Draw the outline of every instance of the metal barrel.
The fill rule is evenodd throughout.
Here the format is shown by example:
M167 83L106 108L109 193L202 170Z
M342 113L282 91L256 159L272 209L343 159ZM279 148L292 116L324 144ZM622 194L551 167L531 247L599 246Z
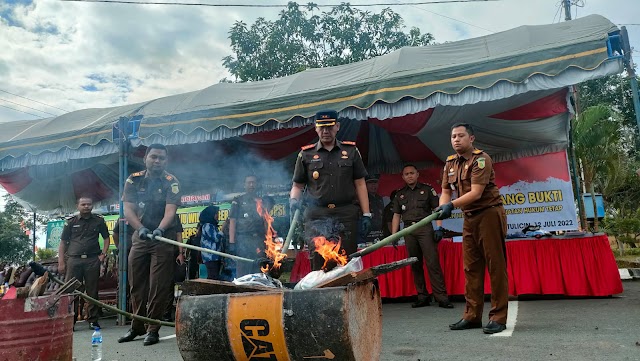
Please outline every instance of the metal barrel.
M59 298L55 296L47 296L22 299L0 300L0 361L71 361L73 345L73 321L72 298L68 296L63 296Z
M380 294L376 283L368 282L344 287L335 287L304 290L284 290L244 293L186 296L182 296L177 307L176 322L176 338L181 355L185 361L207 360L234 361L276 360L280 361L309 360L374 361L380 360L382 337L382 310Z

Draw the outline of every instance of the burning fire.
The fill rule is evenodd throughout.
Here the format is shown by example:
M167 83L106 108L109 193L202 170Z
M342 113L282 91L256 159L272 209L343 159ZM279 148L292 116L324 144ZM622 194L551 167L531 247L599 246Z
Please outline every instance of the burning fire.
M262 204L262 200L258 199L256 208L258 213L267 223L267 230L265 236L265 255L274 262L272 266L266 265L261 267L261 272L266 273L273 269L279 269L281 265L281 261L286 258L286 254L281 252L283 245L279 242L275 241L274 237L276 233L272 226L273 222L273 217L269 213L267 209L263 208Z
M327 265L332 261L336 263L340 266L343 266L347 264L348 260L346 253L344 249L340 249L341 243L340 239L337 243L327 240L324 236L320 236L313 238L313 240L315 247L315 251L322 256L325 261L321 269L327 270ZM332 264L331 268L335 267Z

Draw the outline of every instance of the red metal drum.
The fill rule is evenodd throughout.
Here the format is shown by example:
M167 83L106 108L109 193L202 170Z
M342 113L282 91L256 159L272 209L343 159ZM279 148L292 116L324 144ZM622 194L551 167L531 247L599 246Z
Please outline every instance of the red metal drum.
M22 299L0 300L0 361L72 361L73 334L73 320L72 297L64 296L59 298L51 296Z

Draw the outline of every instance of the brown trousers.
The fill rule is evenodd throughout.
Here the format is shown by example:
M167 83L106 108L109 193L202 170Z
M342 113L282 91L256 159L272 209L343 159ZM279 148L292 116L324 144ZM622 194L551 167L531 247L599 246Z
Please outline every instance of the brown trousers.
M429 297L425 281L423 266L423 257L425 261L434 297L437 302L443 302L448 301L448 295L445 287L443 273L439 260L437 245L433 237L433 229L431 225L420 228L412 234L404 237L407 250L409 257L414 257L418 258L418 262L412 264L411 268L415 285L419 300L426 299Z
M66 269L65 280L69 280L74 277L79 281L84 283L84 285L87 295L95 299L99 299L98 292L98 282L100 274L100 262L97 255L86 258L67 257L66 262ZM99 306L89 303L88 308L88 322L94 322L98 321L98 316Z
M508 279L506 263L506 248L505 243L507 223L505 211L503 206L495 206L484 210L470 216L465 214L463 228L463 259L465 275L465 294L466 304L463 319L474 322L481 322L484 303L484 285L485 267L487 267L490 279L491 291L491 308L489 312L489 320L506 325L508 304Z
M311 206L307 208L304 214L305 230L305 238L308 243L310 250L311 266L313 271L320 270L324 263L324 258L314 251L313 238L319 236L335 236L335 232L339 234L341 242L341 248L349 255L357 251L358 228L358 206L349 204L344 206L333 208L315 206Z
M141 240L136 232L133 237L133 243L128 260L130 289L133 314L154 319L161 319L165 312L170 298L170 291L174 275L174 246L159 241ZM132 328L136 333L141 334L148 332L158 332L160 325L152 324L146 325L146 331L144 322L134 319L132 323ZM175 239L175 231L174 234L167 234L166 238Z

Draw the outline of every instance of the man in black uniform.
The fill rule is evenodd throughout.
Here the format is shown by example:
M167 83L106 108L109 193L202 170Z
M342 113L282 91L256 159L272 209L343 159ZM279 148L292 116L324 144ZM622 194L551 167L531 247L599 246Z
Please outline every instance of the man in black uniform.
M68 219L63 229L59 250L58 272L62 274L66 269L65 279L69 280L74 277L84 283L87 295L98 300L98 281L100 274L100 266L107 254L110 242L109 232L103 217L92 213L93 205L93 198L82 196L77 201L77 208L79 214ZM98 323L98 306L89 303L88 320L91 328L101 327ZM103 236L103 252L100 251L99 234Z
M330 223L335 222L344 227L339 233L342 248L348 255L357 251L358 222L358 208L355 204L356 197L363 215L362 224L362 233L367 233L371 225L371 216L365 180L367 173L359 151L353 142L336 140L336 136L340 126L337 111L324 111L316 113L315 128L320 140L316 143L304 146L298 156L293 177L293 184L290 194L290 210L292 215L300 206L303 189L307 186L306 199L308 205L304 213L305 233L308 239L318 236L329 238L334 234L321 234L322 230L312 226L317 221ZM312 270L320 270L325 261L319 254L311 252ZM313 250L314 245L310 243L310 249Z
M174 246L156 240L151 237L161 236L176 240L176 212L181 199L179 182L175 177L165 171L168 159L168 153L166 147L160 144L150 144L144 157L146 170L130 175L126 182L123 196L125 216L130 226L136 229L132 241L132 246L128 260L130 290L134 314L160 320L166 309L170 298L168 294L173 280L174 268ZM147 325L146 330L144 322L133 319L131 329L117 342L128 342L147 332L144 345L151 345L159 342L159 333L160 325L152 324Z
M360 243L374 242L383 239L383 222L384 200L377 192L378 188L378 175L374 176L369 176L365 177L366 185L368 196L370 211L372 215L371 220L371 226L367 234L360 233Z
M244 185L246 193L233 199L229 217L229 242L231 247L236 255L247 258L254 259L265 257L265 242L267 228L265 219L258 212L257 205L260 201L262 212L270 212L274 205L274 201L269 197L260 197L257 195L258 183L257 176L253 175L247 175L245 179ZM247 274L257 273L261 272L259 263L236 262L236 277L241 277Z
M453 308L453 304L449 301L444 282L443 273L440 265L437 244L442 238L441 221L437 221L438 230L434 232L433 225L429 224L404 237L409 257L417 257L419 261L411 265L414 282L418 296L418 300L412 304L412 308L429 306L430 302L425 282L422 259L425 258L434 297L442 308ZM406 165L403 169L402 177L407 185L398 191L393 201L392 209L394 213L392 224L392 233L398 232L401 217L406 227L413 225L431 214L439 204L439 197L432 187L418 181L419 174L415 165Z

